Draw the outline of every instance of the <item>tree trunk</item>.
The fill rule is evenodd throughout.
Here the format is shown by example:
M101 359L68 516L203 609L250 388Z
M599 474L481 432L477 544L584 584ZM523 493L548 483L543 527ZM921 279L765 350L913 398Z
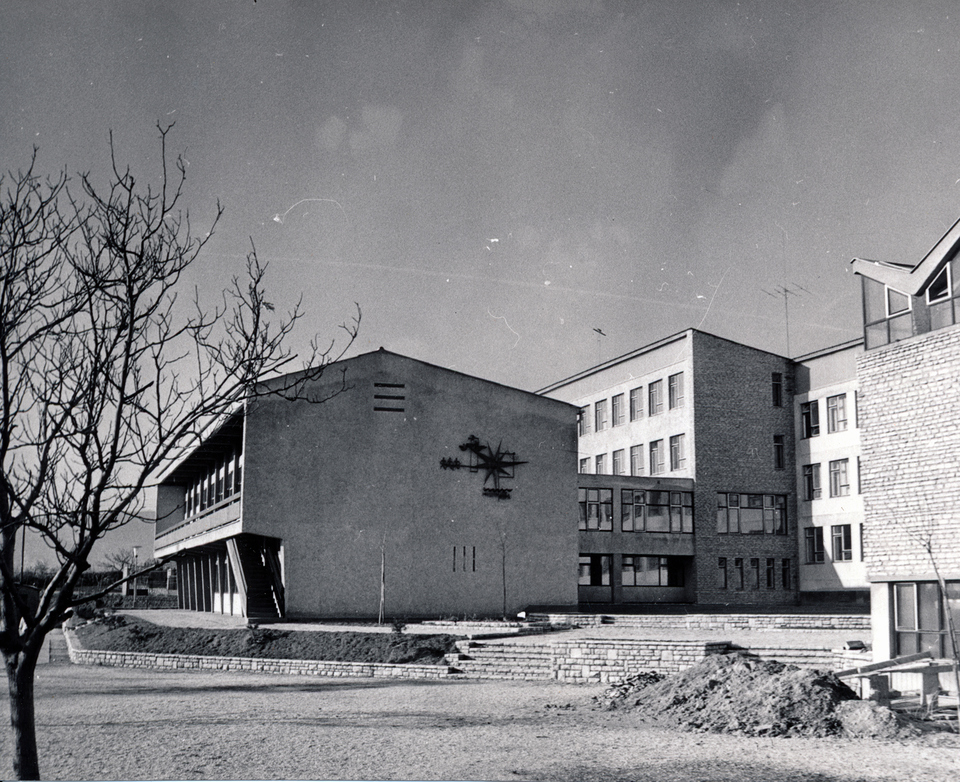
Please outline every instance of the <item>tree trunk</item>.
M5 666L7 671L11 724L14 747L13 767L16 778L23 780L40 780L36 737L34 699L34 681L38 652L25 650L13 655L5 655Z

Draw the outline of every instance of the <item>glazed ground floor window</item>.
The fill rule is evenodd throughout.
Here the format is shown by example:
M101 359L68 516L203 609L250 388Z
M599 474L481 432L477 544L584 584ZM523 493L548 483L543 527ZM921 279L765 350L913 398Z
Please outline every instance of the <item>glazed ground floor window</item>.
M947 594L942 596L938 582L910 582L893 584L894 642L896 656L928 651L939 657L953 657L947 620L947 611L951 614L956 628L960 631L960 581L947 581Z
M682 587L684 583L684 563L683 558L662 556L625 555L622 557L621 576L621 584L626 587L631 586L641 587L648 586L659 586Z
M612 555L606 554L581 554L579 558L579 586L609 586L611 582Z

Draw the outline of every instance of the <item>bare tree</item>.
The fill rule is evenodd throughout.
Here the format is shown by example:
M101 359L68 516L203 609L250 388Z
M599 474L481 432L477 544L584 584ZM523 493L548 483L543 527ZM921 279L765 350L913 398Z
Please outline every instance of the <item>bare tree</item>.
M197 239L180 204L187 170L181 157L171 161L166 148L170 127L159 127L161 172L156 186L138 184L130 170L117 164L111 135L112 173L106 186L98 186L87 173L72 182L65 172L46 180L36 173L36 151L28 169L0 178L0 648L7 673L16 775L23 779L39 779L34 713L34 673L43 638L69 616L74 607L98 596L74 593L99 539L142 515L145 491L163 464L181 450L196 443L204 426L263 388L256 379L283 375L269 391L294 399L345 351L313 344L302 365L286 344L301 314L298 304L281 317L264 295L264 268L253 249L247 259L246 276L234 279L217 307L205 313L196 294L192 305L178 298L184 273L199 257L222 213L219 203L211 231ZM14 562L19 531L41 535L60 563L34 605L17 586ZM359 325L359 311L343 326L350 346Z

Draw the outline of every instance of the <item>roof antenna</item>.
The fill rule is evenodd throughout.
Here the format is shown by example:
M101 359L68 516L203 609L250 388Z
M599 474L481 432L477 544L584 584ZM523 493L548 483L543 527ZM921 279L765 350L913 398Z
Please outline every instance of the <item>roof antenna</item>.
M593 331L597 333L597 365L601 364L601 338L608 336L599 328L594 328Z

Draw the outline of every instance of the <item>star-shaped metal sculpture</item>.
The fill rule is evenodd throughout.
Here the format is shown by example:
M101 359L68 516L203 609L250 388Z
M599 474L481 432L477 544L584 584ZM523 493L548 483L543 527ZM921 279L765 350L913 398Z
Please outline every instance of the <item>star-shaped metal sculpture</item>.
M502 440L495 451L488 445L481 444L476 436L471 435L466 443L459 446L461 451L468 451L476 456L476 465L471 465L471 469L485 471L484 486L492 477L494 488L498 493L501 489L500 482L501 478L510 478L514 476L513 470L515 466L527 463L526 461L517 460L514 453L502 450Z

